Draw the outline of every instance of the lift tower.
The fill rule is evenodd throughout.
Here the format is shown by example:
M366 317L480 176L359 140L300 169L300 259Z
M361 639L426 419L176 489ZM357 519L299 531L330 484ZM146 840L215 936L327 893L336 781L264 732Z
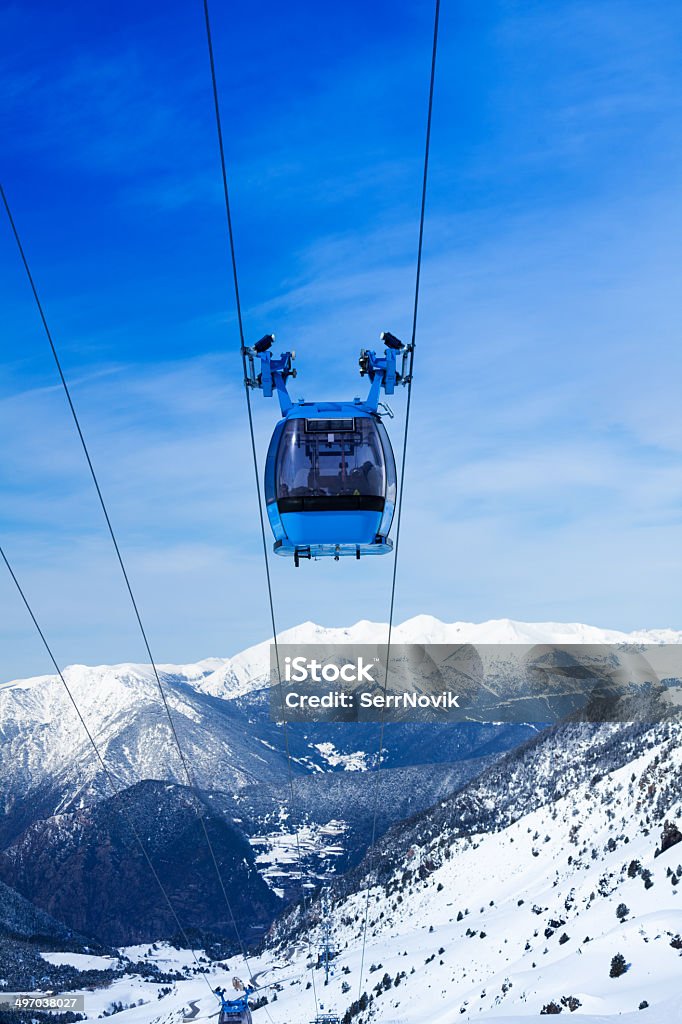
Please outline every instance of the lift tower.
M318 965L324 966L325 976L325 985L327 985L329 980L330 968L331 963L337 955L338 951L333 943L331 933L331 918L330 909L329 891L326 887L322 892L322 902L321 906L322 920L322 940L318 956Z
M329 984L329 976L332 971L330 966L333 960L337 956L338 951L332 942L329 892L326 887L322 892L321 908L322 918L322 939L318 953L318 966L324 967L325 977L325 985ZM340 1018L334 1011L324 1012L324 1006L320 1005L320 1011L311 1024L340 1024Z

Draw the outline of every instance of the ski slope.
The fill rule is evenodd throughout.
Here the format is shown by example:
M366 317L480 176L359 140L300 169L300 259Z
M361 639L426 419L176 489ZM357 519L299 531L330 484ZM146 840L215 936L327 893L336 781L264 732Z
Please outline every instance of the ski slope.
M682 933L682 842L656 857L662 823L654 818L652 792L681 774L682 751L671 745L654 749L595 783L585 783L567 797L526 815L503 831L459 839L450 847L412 848L410 860L396 871L393 886L370 889L370 911L363 981L359 980L366 893L358 892L334 908L333 938L341 952L329 989L322 989L324 1004L344 1011L361 990L369 993L386 972L393 979L405 972L399 984L375 996L370 1011L372 1020L445 1024L455 1019L510 1020L539 1017L543 1006L572 996L580 1002L575 1018L596 1021L636 1013L639 1019L660 1022L680 1019L677 1003L682 992L682 951L669 943ZM305 1006L303 984L285 986L276 1004L282 1020L297 1024L311 1017L312 1005ZM611 959L621 952L630 966L620 978L609 978ZM304 967L306 948L298 946L291 963ZM622 903L629 911L622 922L615 913ZM629 878L628 866L638 861L642 869ZM646 889L641 872L649 870L653 884ZM678 803L671 813L679 822L682 806ZM320 933L312 932L313 947L320 941ZM347 994L341 991L344 980L352 986ZM648 1001L646 1012L637 1008Z

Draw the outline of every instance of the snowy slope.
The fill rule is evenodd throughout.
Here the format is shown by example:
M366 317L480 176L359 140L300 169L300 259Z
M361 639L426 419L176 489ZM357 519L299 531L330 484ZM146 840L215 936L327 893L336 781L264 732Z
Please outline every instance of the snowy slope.
M359 977L366 896L364 884L338 902L333 910L333 939L341 952L325 1000L343 1011L361 990L370 994L386 973L401 982L374 996L370 1016L379 1022L534 1017L549 1003L577 998L576 1017L641 1013L644 1021L678 1020L675 999L682 991L682 841L657 856L666 819L682 828L682 760L679 726L652 729L641 744L644 752L620 768L581 783L567 795L523 815L503 829L451 839L453 829L443 828L427 842L412 845L382 884L369 889L369 925L363 977ZM301 971L306 949L295 929L290 940L284 924L277 950L282 957L293 950L293 961ZM297 994L284 989L277 1004L283 1018L295 1024L304 1020ZM629 967L621 977L610 977L611 960L622 952ZM311 940L315 947L321 940L319 926L312 929ZM646 1014L637 1009L642 1001L650 1004ZM342 993L344 981L352 987Z

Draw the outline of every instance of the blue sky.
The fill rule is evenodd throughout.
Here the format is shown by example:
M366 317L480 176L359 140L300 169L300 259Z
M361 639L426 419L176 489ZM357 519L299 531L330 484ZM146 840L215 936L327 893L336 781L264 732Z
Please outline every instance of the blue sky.
M682 265L682 10L676 2L443 2L420 325L396 612L398 620L424 611L448 620L499 617L583 621L620 628L682 626L680 615L682 460L680 269ZM2 172L159 661L228 654L267 636L267 608L242 392L201 3L0 4ZM357 352L383 329L409 335L432 13L431 3L350 3L342 5L213 4L213 20L247 336L254 340L269 330L299 355L294 397L352 397L365 389L356 372ZM7 224L0 224L1 363L0 368L0 535L62 663L140 660L144 656L101 516ZM391 559L360 563L272 564L280 627L311 619L330 625L387 617ZM45 671L48 666L8 580L0 577L2 677ZM258 438L263 453L277 408L255 397ZM404 395L395 396L397 448Z

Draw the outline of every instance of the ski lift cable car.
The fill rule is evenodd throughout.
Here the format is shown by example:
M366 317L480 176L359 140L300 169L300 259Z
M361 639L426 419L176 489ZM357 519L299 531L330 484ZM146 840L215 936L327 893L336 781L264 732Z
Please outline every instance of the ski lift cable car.
M300 402L295 408L285 387L289 376L295 376L292 351L273 359L270 352L275 336L267 335L251 348L245 344L225 156L207 0L204 5L230 249L249 424L258 497L269 600L275 647L278 639L261 501L249 388L259 388L267 398L277 391L282 417L272 436L266 461L265 486L267 512L275 537L274 551L281 555L292 555L296 566L302 557L333 556L337 561L341 555L384 554L394 548L388 536L396 506L396 477L395 462L389 440L381 420L379 393L393 394L396 383L408 384L396 542L397 551L409 417L411 382L417 324L439 18L440 0L436 0L417 258L411 344L407 347L387 332L382 337L386 344L385 356L377 357L374 351L362 350L360 362L361 375L369 375L372 386L364 404L360 399L333 406ZM349 420L350 424L336 423L326 429L328 445L339 445L339 451L325 458L338 457L341 486L326 489L328 482L322 479L325 466L324 426L316 421ZM284 473L284 454L288 443L291 452L304 451L309 478L299 484ZM365 491L359 486L348 492L344 476L354 470L381 470L381 490L375 478ZM349 463L366 438L374 431L373 456L360 466ZM365 912L359 986L362 986L368 916L368 901ZM397 562L394 558L389 623L389 647L396 582ZM382 504L375 508L363 507L363 501L350 502L346 499L380 498ZM312 987L319 1022L321 1008L315 990L315 974L311 969ZM397 373L397 352L403 350L402 371ZM283 499L304 499L291 506ZM291 781L291 757L287 748L288 769ZM255 358L260 360L260 373L256 375ZM309 499L327 499L330 503L313 502ZM337 1024L335 1014L326 1024Z
M228 998L224 988L216 988L213 993L219 998L221 1003L218 1024L252 1024L252 1017L249 1002L249 996L256 990L253 984L244 985L241 979L234 977L232 983L235 992L234 998Z
M359 362L361 375L370 377L368 398L337 402L292 402L287 389L287 380L297 376L292 365L296 354L289 350L276 357L271 351L275 335L267 335L245 351L247 387L261 390L267 399L277 394L282 415L273 432L265 463L264 486L267 514L275 538L274 552L291 558L298 567L301 558L339 557L386 554L394 547L388 536L396 507L396 465L389 437L381 417L393 413L380 401L381 393L392 396L396 386L409 384L408 361L411 349L388 331L380 335L386 349L380 357L373 350L362 349Z

